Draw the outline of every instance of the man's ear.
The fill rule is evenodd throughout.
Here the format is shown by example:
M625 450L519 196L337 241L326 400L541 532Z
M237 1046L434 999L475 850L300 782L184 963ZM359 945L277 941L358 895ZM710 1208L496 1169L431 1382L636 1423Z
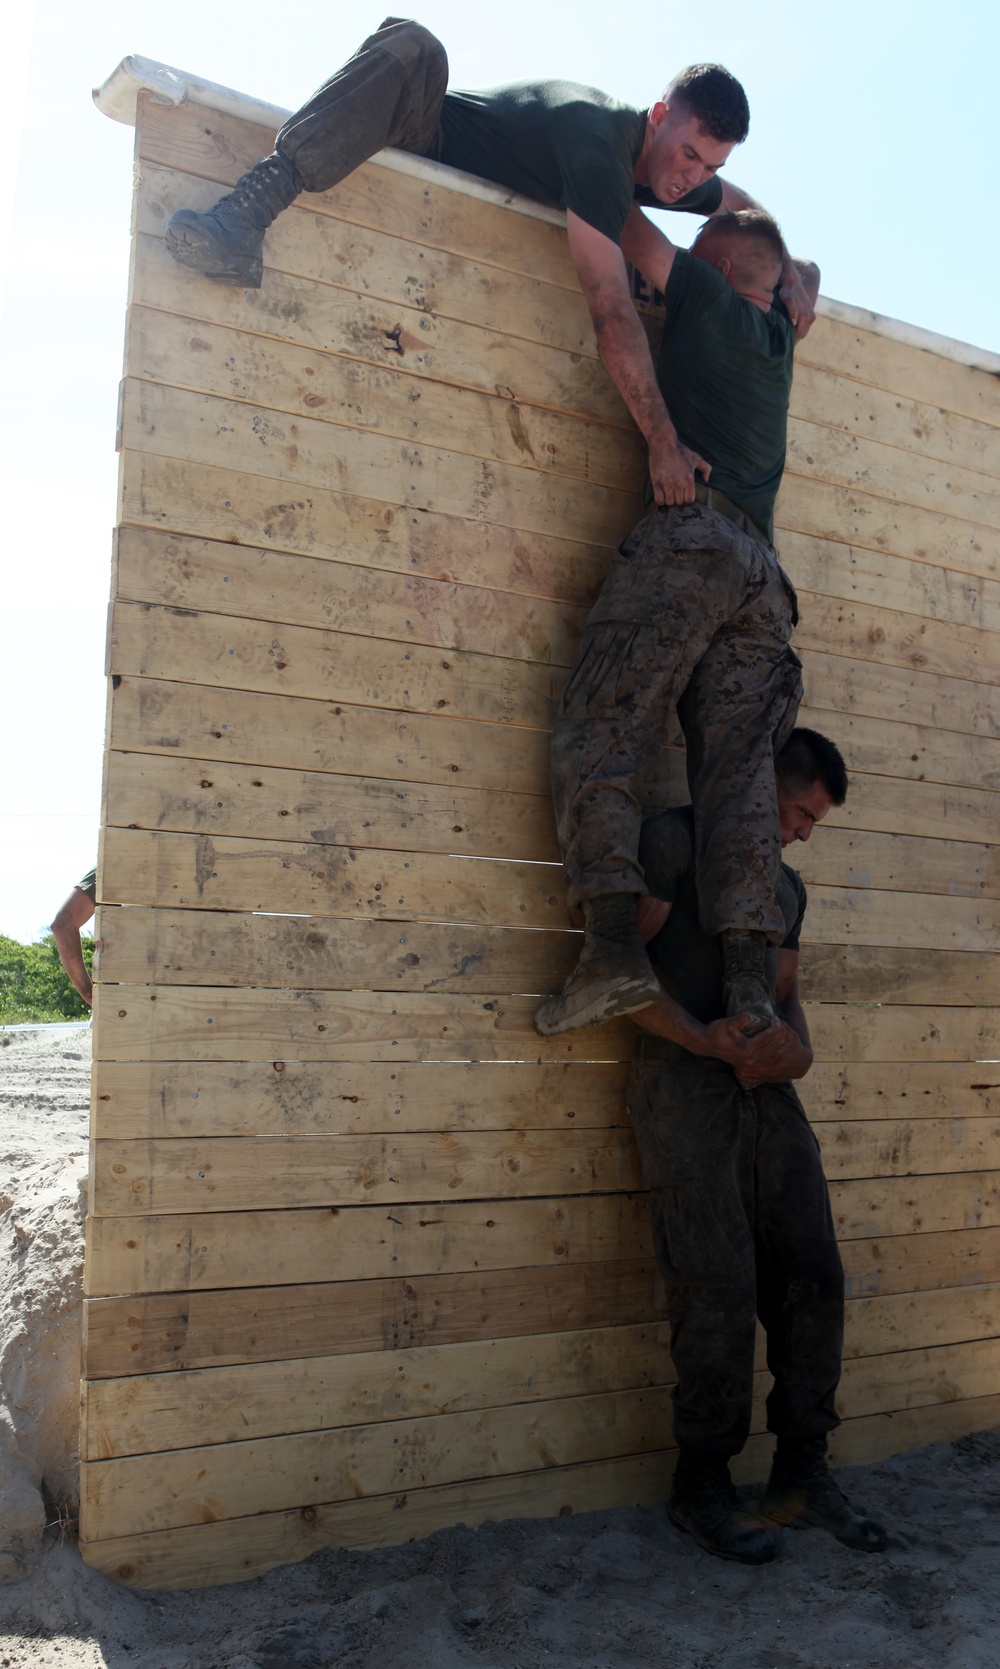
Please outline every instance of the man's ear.
M722 255L717 258L714 264L723 276L728 280L733 268L732 260L727 255Z
M656 102L650 109L648 115L648 119L650 124L654 130L659 127L669 114L669 106L661 100Z

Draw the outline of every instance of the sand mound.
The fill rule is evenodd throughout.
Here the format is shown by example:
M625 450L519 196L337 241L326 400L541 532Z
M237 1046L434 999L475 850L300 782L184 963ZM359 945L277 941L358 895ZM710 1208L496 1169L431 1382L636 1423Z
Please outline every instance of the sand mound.
M0 1068L0 1458L0 1580L18 1579L41 1555L43 1527L50 1512L75 1511L77 1494L80 1344L91 1037L88 1029L60 1029L46 1033L5 1033Z

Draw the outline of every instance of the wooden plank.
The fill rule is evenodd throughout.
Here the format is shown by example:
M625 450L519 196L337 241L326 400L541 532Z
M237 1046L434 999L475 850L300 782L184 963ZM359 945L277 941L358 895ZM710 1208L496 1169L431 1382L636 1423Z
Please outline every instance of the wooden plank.
M894 667L869 665L846 656L809 651L803 657L807 705L866 715L882 720L924 726L938 734L937 746L960 747L947 733L956 732L975 737L985 762L992 759L992 746L1000 720L994 685ZM973 749L969 757L980 757Z
M503 334L495 317L480 325L429 310L415 293L403 299L382 298L359 284L353 288L335 287L330 268L317 279L278 269L269 258L259 289L249 291L197 282L168 255L159 237L142 235L134 241L132 300L159 311L219 324L392 370L429 383L457 386L517 402L518 410L550 410L616 426L632 428L625 406L596 355L593 334L577 350L564 346L568 334L551 319L549 336L532 339L530 309L514 334ZM138 206L143 231L154 232L154 214L166 205L162 197L149 198L145 173ZM190 191L188 202L213 195L209 186ZM396 242L394 248L403 258L414 246ZM328 221L336 237L342 228Z
M121 598L261 621L280 621L301 626L325 626L339 631L562 666L571 665L585 612L569 605L533 600L487 588L370 569L332 551L323 559L243 546L237 553L232 544L124 527L118 533L118 594Z
M357 1496L362 1489L377 1493L499 1473L660 1450L671 1442L669 1401L660 1388L540 1401L527 1410L519 1406L415 1418L145 1455L90 1462L81 1506L82 1530L89 1541L109 1533L136 1534L217 1518L238 1517L255 1505L261 1512ZM994 1395L1000 1340L993 1339L845 1362L838 1405L854 1418Z
M942 839L955 839L991 842L1000 824L1000 797L994 792L976 788L868 774L853 761L848 798L844 807L832 809L824 827L848 827L875 830L893 834L904 829L909 833Z
M872 1295L917 1293L941 1288L962 1290L950 1292L952 1305L961 1314L967 1293L981 1284L1000 1282L1000 1225L992 1227L925 1232L880 1239L847 1240L840 1247L845 1271L846 1292L849 1300Z
M91 1218L88 1223L86 1290L94 1297L136 1293L173 1293L227 1288L298 1285L328 1280L332 1269L346 1282L396 1274L409 1280L421 1275L547 1266L604 1259L612 1263L651 1256L646 1196L599 1195L536 1200L471 1202L342 1209ZM887 1255L886 1241L896 1236L928 1240L928 1259L940 1259L939 1233L991 1229L1000 1225L1000 1174L974 1173L948 1176L838 1182L830 1189L839 1236L868 1243L851 1263L856 1288L868 1291ZM907 1290L904 1271L893 1276L896 1290ZM972 1276L976 1265L962 1256L961 1265ZM923 1265L914 1262L915 1280Z
M311 915L349 915L402 922L422 916L488 925L563 928L569 924L560 870L554 865L454 858L437 854L396 854L361 848L239 841L134 830L106 830L102 900L112 904L158 903L186 909L253 910Z
M930 625L937 622L992 632L1000 629L1000 584L996 581L938 566L930 555L923 561L911 561L891 554L835 542L827 538L788 531L781 537L781 560L798 589L841 599L863 606L885 608L920 616Z
M621 1021L543 1041L533 1029L534 999L521 997L487 998L429 994L258 990L203 987L108 986L97 990L103 1030L99 1058L126 1060L268 1060L287 1056L302 1060L622 1060L629 1056L635 1028ZM807 1011L816 1058L821 1061L990 1061L1000 1056L1000 1014L989 1008L899 1007L833 1003L809 1005Z
M550 1332L543 1335L413 1346L406 1350L303 1357L99 1380L85 1385L86 1459L97 1460L322 1429L335 1408L339 1426L536 1402L548 1398L668 1385L673 1377L666 1322ZM960 1307L949 1292L860 1300L848 1306L845 1354L848 1360L980 1340L995 1334L1000 1326L1000 1289L993 1287L967 1293Z
M992 1227L1000 1223L1000 1172L965 1172L954 1175L935 1175L931 1177L832 1182L830 1194L838 1236L847 1239L931 1233L951 1229Z
M281 1062L215 1063L172 1063L168 1073L151 1062L95 1062L93 1095L95 1136L115 1140L228 1136L402 1133L446 1129L457 1133L478 1130L601 1129L626 1125L625 1095L629 1064L596 1065L494 1064L488 1068L455 1063L406 1065ZM836 1069L830 1092L839 1091L849 1069ZM835 1115L846 1117L838 1098Z
M578 940L565 934L540 939L536 931L423 923L384 923L317 917L292 919L132 906L124 912L103 904L94 976L104 983L227 984L290 988L534 992L558 991L576 959ZM877 945L804 945L800 965L802 994L808 1001L987 1004L1000 998L1000 971L995 954L884 949Z
M564 1398L532 1405L450 1414L170 1452L169 1458L145 1455L88 1463L86 1491L81 1498L81 1533L87 1540L202 1522L208 1517L226 1518L391 1491L632 1454L655 1452L670 1443L670 1399L658 1389Z
M130 1141L99 1140L92 1145L90 1208L94 1215L115 1217L132 1213L224 1212L424 1202L446 1199L497 1199L633 1191L641 1187L638 1159L630 1130L568 1129L552 1131L394 1133L388 1136L308 1135ZM988 1141L969 1133L969 1163L991 1151ZM877 1151L892 1156L891 1137ZM873 1139L862 1153L877 1147Z
M860 437L838 427L828 427L791 416L788 425L787 469L853 490L858 489L886 500L950 516L976 527L996 529L1000 524L1000 491L995 468L987 473L950 461L945 464L894 445L884 445L880 438ZM994 460L1000 450L1000 443L993 439Z
M937 1064L922 1062L910 1065L816 1063L798 1087L813 1120L837 1119L885 1120L923 1118L988 1117L1000 1114L1000 1064L986 1065L981 1062Z
M566 678L565 669L540 661L425 646L406 638L391 640L316 627L264 624L252 619L120 601L113 610L109 656L111 672L352 704L373 705L429 714L446 712L472 720L550 729ZM882 726L897 721L925 732L919 742L931 768L940 771L950 751L970 773L980 761L986 787L1000 781L1000 711L992 685L887 667L874 667L838 655L809 653L804 658L805 703L812 708L873 718ZM905 746L905 732L886 732ZM973 740L951 740L955 732Z
M628 1261L651 1256L646 1196L611 1195L479 1203L445 1202L430 1210L417 1206L237 1213L207 1213L184 1217L132 1217L88 1220L86 1274L87 1294L172 1293L228 1288L295 1285L328 1281L332 1270L344 1281L567 1265L577 1263Z
M397 923L322 920L135 908L120 910L103 905L95 977L105 983L229 984L293 988L552 992L560 990L578 955L579 938L566 935L542 938L537 932L487 928L455 928L440 924L405 925L404 932Z
M474 250L458 256L421 240L416 225L385 230L358 226L333 217L316 206L315 194L302 194L293 213L278 216L266 241L265 260L269 269L360 294L392 308L405 306L429 317L467 324L502 340L512 337L597 359L597 351L589 311L578 285L570 289L541 276L526 276L479 260ZM181 174L156 169L143 175L137 202L136 230L155 237L162 229L161 214L182 207L209 208L218 197L217 187ZM421 186L414 181L410 188L417 199ZM502 366L495 349L490 357Z
M952 1289L854 1300L846 1308L845 1359L858 1359L979 1340L995 1340L1000 1331L1000 1286L964 1289L959 1296Z
M808 844L798 844L788 856L810 888L819 884L829 887L865 887L973 899L994 899L1000 896L1000 849L985 844L931 839L902 832L886 835L838 828L825 823L817 828Z
M572 539L618 542L641 514L640 479L622 476L621 489L542 475L534 470L468 458L456 452L422 446L358 430L339 430L336 447L331 446L329 425L313 418L292 418L246 402L225 400L128 378L122 385L120 443L123 448L241 471L256 471L284 484L279 497L310 496L313 487L347 490L362 485L366 495L419 512L425 509L540 533L552 530Z
M549 1332L555 1316L566 1329L655 1322L663 1318L664 1301L661 1277L651 1258L491 1270L485 1273L424 1275L87 1300L84 1315L84 1362L89 1380L365 1350L394 1350L473 1339L485 1340ZM902 1295L922 1303L938 1292L947 1314L959 1320L975 1311L977 1288L1000 1281L1000 1226L996 1227L843 1242L842 1250L851 1319L857 1298Z
M329 1425L332 1409L341 1428L385 1421L396 1433L398 1421L520 1404L528 1421L532 1404L558 1397L586 1396L664 1385L672 1380L666 1322L572 1332L563 1329L535 1336L415 1347L405 1352L348 1354L104 1380L86 1386L84 1420L89 1461L322 1430Z
M85 1307L84 1369L89 1380L266 1361L380 1350L390 1353L415 1347L550 1333L555 1317L564 1331L658 1322L663 1319L662 1281L651 1259L581 1264L464 1274L333 1282L145 1297L89 1299Z
M531 216L516 215L517 236L513 238L511 210L458 192L449 185L450 171L443 171L432 183L368 162L331 190L307 198L311 210L395 233L413 227L426 242L514 271L524 271L576 290L578 286L563 227ZM145 100L137 144L139 158L230 186L271 147L272 134L259 125L213 111L208 118L203 108L175 107L168 110Z
M979 575L995 580L1000 578L1000 559L992 529L930 509L899 503L856 488L822 481L811 471L803 475L787 467L776 504L775 517L779 547L785 530L850 546L867 548L910 560L927 562L968 575Z
M822 1151L824 1167L829 1179L898 1176L1000 1169L1000 1120L989 1117L977 1118L858 1121L817 1123L816 1130Z
M120 601L113 608L108 660L113 674L133 674L303 697L434 713L447 711L461 717L495 723L512 723L550 729L565 677L564 670L532 662L432 648L316 628L279 625Z
M126 675L112 693L110 745L119 750L188 755L194 759L362 775L374 766L385 780L413 781L544 796L550 805L548 735L516 727L491 726L489 748L484 747L482 727L444 714L426 716L310 700L192 686Z
M992 737L965 735L928 723L897 723L886 717L854 716L850 710L850 662L843 662L848 675L827 686L824 700L814 701L810 690L811 664L805 663L806 699L800 711L800 721L824 732L837 742L850 772L860 771L881 777L894 776L965 787L972 785L993 790L1000 782L1000 754Z
M271 477L148 453L126 452L121 461L119 517L123 523L328 559L331 552L342 553L356 565L424 578L481 586L590 607L611 561L613 541L585 543L564 537L561 529L533 532L390 503L311 484L307 492L295 492Z
M908 1350L844 1363L837 1407L850 1418L890 1411L894 1413L942 1402L953 1402L995 1395L1000 1359L1000 1339L990 1338L920 1350Z
M798 417L817 421L861 438L874 437L882 444L910 454L997 475L1000 440L996 428L979 418L970 418L948 410L932 400L901 396L890 390L809 364L810 346L802 343L797 347L791 411ZM909 349L911 361L923 358L921 350ZM1000 422L1000 408L995 415Z
M339 631L266 623L137 603L115 603L109 637L109 667L113 675L136 675L326 701L375 706L430 714L447 712L466 719L550 729L566 672L543 664L359 636Z
M986 1005L1000 1003L1000 967L995 953L886 948L879 946L806 943L811 925L807 916L799 969L801 994L808 1002L843 1001L918 1004L932 1003Z
M812 365L865 385L870 385L944 409L963 414L979 422L1000 426L1000 400L995 379L991 374L870 330L820 316L797 353L797 364Z
M487 1199L638 1190L643 1184L630 1131L573 1129L555 1131L429 1132L358 1136L353 1134L153 1139L129 1141L97 1140L91 1154L91 1209L96 1216L283 1209L459 1199ZM830 1181L1000 1171L1000 1123L987 1119L822 1123L816 1128Z
M303 1559L324 1546L377 1547L422 1536L460 1521L470 1526L507 1517L553 1516L625 1505L658 1505L668 1491L675 1455L671 1452L411 1492L387 1499L361 1500L168 1531L80 1544L85 1561L124 1586L167 1589L203 1586L208 1581L236 1581L257 1575L279 1563ZM832 1434L831 1446L836 1464L863 1464L933 1441L949 1441L969 1431L991 1429L1000 1422L1000 1396L992 1396L849 1421ZM762 1482L767 1474L772 1446L763 1437L752 1437L733 1469L740 1482Z
M535 861L560 861L551 802L537 796L372 778L215 761L110 751L106 763L105 817L109 825L175 832L351 846L364 845L394 850L448 852L478 857L517 858L530 853Z
M869 889L812 886L809 893L810 937L824 942L898 946L902 947L990 952L995 947L1000 929L1000 907L995 900L935 896L920 892L885 892Z
M847 601L801 589L799 593L800 616L795 639L798 650L829 651L877 666L908 669L991 684L996 682L1000 666L1000 641L994 632L933 621L918 613L902 613L889 608Z
M125 364L126 375L222 398L248 402L271 411L327 423L328 444L335 449L347 439L343 430L363 430L543 474L619 487L645 467L645 446L635 430L512 398L514 391L504 384L505 393L410 376L406 366L419 342L394 336L399 324L389 328L397 350L390 363L378 364L304 347L194 317L180 316L133 304L130 309ZM505 336L479 341L478 361L492 357L492 375L504 367ZM556 406L558 393L546 403Z
M657 1505L668 1491L674 1456L664 1453L574 1466L413 1491L389 1497L350 1501L136 1536L116 1537L81 1543L81 1554L87 1563L124 1586L158 1589L201 1587L210 1582L241 1581L287 1562L297 1561L326 1546L377 1547L412 1540L459 1522L470 1526L511 1517L551 1517L627 1505ZM756 1461L767 1473L763 1455Z

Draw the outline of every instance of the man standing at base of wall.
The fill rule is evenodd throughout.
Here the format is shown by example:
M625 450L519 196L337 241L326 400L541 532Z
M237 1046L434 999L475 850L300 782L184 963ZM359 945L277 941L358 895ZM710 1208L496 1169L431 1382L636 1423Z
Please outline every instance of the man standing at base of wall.
M749 109L741 83L719 65L698 65L679 74L648 112L625 106L593 89L566 82L519 83L476 93L447 92L448 62L442 43L416 22L389 18L280 130L272 154L260 161L207 214L181 208L168 221L164 243L177 260L217 282L254 287L261 284L263 235L278 214L303 191L327 191L383 147L400 148L472 173L544 203L566 208L569 244L592 318L600 356L647 443L654 498L667 504L691 502L701 459L679 443L656 380L645 333L635 312L622 245L643 237L641 204L702 214L756 206L748 194L716 177L731 151L749 132ZM783 267L782 286L801 335L807 331L815 314L793 262Z
M642 811L634 785L662 748L667 717L675 704L685 733L702 930L722 938L727 1014L741 1015L748 1034L766 1027L773 1016L763 971L766 946L780 942L784 924L775 894L781 856L773 761L795 722L802 687L800 663L789 644L797 613L795 595L771 542L774 504L784 466L795 329L776 291L785 254L780 229L762 210L747 210L710 219L688 251L678 250L647 220L633 250L637 266L664 292L666 313L657 373L683 444L709 459L713 477L689 505L654 505L621 547L590 616L556 718L552 739L552 784L569 904L584 908L585 932L580 957L561 994L543 1003L535 1016L538 1031L547 1036L641 1009L656 999L660 987L635 927L635 901L647 889L637 851ZM803 285L815 301L820 275L812 263L800 263Z
M793 1085L812 1065L812 1050L797 987L798 944L807 898L800 876L784 863L777 893L784 924L780 942L767 956L777 1016L767 1030L750 1039L724 1012L722 959L718 943L699 927L690 810L657 813L643 824L641 850L650 893L639 906L640 926L663 984L659 1000L637 1018L648 1035L637 1044L628 1104L651 1201L654 1250L665 1282L674 1369L674 1432L680 1451L669 1506L672 1522L718 1556L753 1564L771 1561L778 1550L776 1526L795 1522L824 1529L852 1548L881 1552L888 1541L883 1527L851 1508L827 1469L825 1440L839 1422L834 1403L843 1352L844 1281L819 1147ZM775 760L782 846L806 839L828 810L844 801L848 783L842 757L829 738L799 727ZM757 1318L767 1333L767 1364L775 1382L767 1400L767 1425L778 1441L760 1515L741 1513L728 1469L750 1434Z

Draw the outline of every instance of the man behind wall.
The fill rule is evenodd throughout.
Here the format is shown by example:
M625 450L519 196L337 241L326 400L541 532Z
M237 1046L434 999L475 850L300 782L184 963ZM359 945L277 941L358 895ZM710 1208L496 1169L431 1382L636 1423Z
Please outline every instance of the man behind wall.
M794 592L771 543L774 501L783 473L795 330L775 290L785 255L780 229L763 211L750 209L709 219L690 251L678 250L648 222L628 247L645 275L665 293L665 320L657 373L683 443L710 461L713 476L691 504L653 507L621 546L589 619L556 718L552 741L552 784L570 906L583 905L586 929L580 959L560 996L540 1005L535 1024L545 1036L639 1010L657 997L658 984L635 928L635 901L646 888L637 854L641 816L634 780L660 753L668 713L676 704L684 731L693 812L701 925L706 933L722 935L728 1014L742 1014L747 1031L765 1028L772 1016L764 976L764 946L777 943L784 925L775 895L781 852L772 760L796 721L802 672L789 643L796 612ZM801 263L804 285L815 299L820 275L811 263Z
M797 1521L825 1529L850 1547L883 1551L886 1531L851 1507L826 1469L826 1438L840 1422L834 1406L843 1349L844 1282L819 1147L793 1085L812 1066L812 1048L798 992L797 966L806 892L798 873L783 863L777 895L785 927L766 961L777 1016L767 1030L750 1039L724 1011L721 948L699 928L690 809L658 813L643 824L641 852L650 894L639 907L640 926L662 984L660 998L636 1018L648 1035L637 1044L628 1105L651 1201L654 1248L666 1290L675 1371L674 1432L680 1450L669 1507L671 1520L712 1553L747 1563L767 1563L777 1552L776 1525ZM847 796L846 771L837 746L811 729L796 728L775 761L782 846L808 839L817 823ZM727 1463L743 1448L750 1430L757 1317L766 1331L768 1367L775 1381L767 1400L767 1425L778 1441L760 1517L740 1514Z
M540 201L566 208L570 248L592 317L601 358L647 443L654 498L661 503L686 503L693 497L693 472L703 461L680 444L656 381L646 338L632 303L622 243L643 234L641 204L705 214L756 205L744 191L716 177L732 151L749 133L749 108L741 83L720 65L700 64L680 73L648 112L623 105L595 89L564 81L524 82L476 92L448 91L448 60L443 46L426 28L410 20L389 18L280 130L272 154L258 162L208 213L179 209L165 228L165 245L177 260L216 282L259 287L264 234L275 218L302 193L329 190L384 146L401 148L474 174ZM813 311L793 263L786 263L781 281L802 335L812 323Z

